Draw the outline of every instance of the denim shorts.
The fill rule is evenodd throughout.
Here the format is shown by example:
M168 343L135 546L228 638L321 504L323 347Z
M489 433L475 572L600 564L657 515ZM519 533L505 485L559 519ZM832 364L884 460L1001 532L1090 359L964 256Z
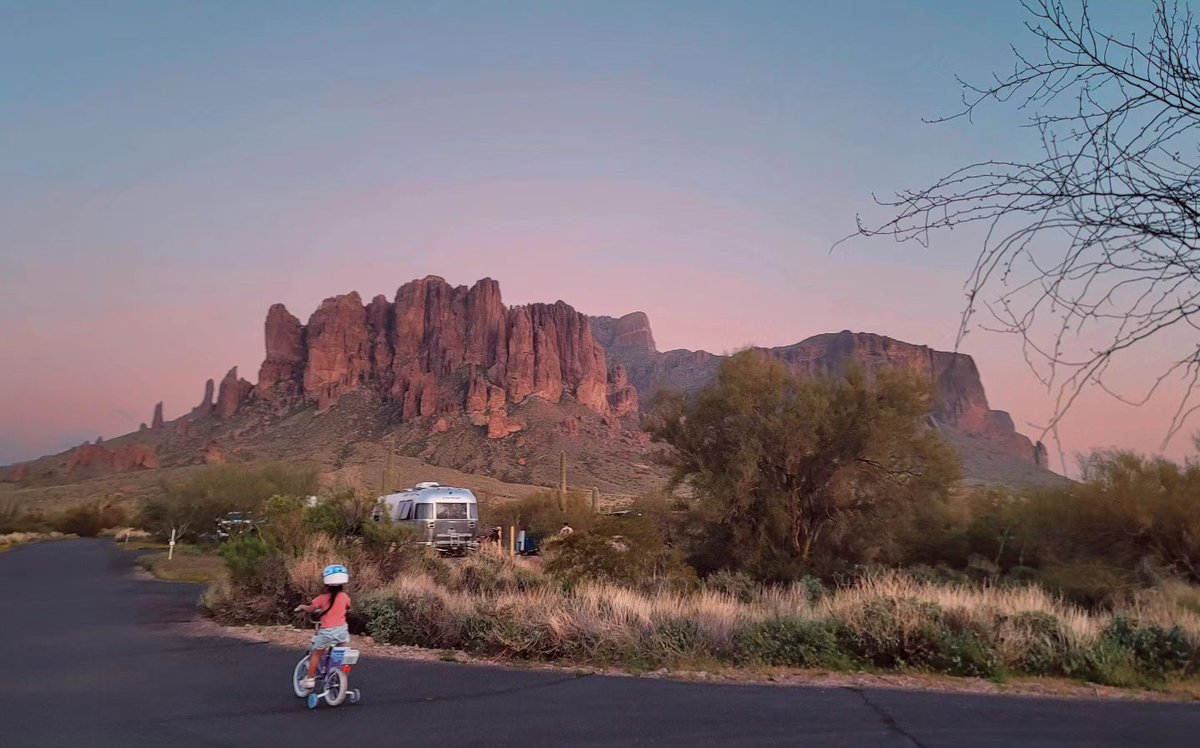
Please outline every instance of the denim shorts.
M317 650L329 648L335 646L348 644L350 639L347 626L343 626L330 628L321 628L314 636L312 642L312 647Z

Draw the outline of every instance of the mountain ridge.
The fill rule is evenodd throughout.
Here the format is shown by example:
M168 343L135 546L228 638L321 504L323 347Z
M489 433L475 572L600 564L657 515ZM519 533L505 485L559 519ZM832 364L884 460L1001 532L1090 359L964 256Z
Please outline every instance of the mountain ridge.
M658 352L648 316L639 310L618 318L584 315L563 301L504 306L498 282L486 277L469 286L453 286L437 275L401 284L392 301L381 294L365 303L356 291L325 298L304 324L281 304L270 305L263 325L265 354L255 384L239 377L235 366L218 383L208 379L200 403L178 419L164 421L161 402L155 405L151 425L101 444L92 444L7 467L1 479L19 485L64 483L115 473L165 469L205 463L272 458L316 459L330 473L345 469L364 443L393 442L399 453L436 465L489 475L514 484L553 485L557 479L557 454L568 453L577 484L600 486L613 493L635 493L662 483L666 473L640 424L640 416L658 392L669 389L692 394L713 380L724 356L686 349ZM1008 413L990 408L973 358L873 334L844 331L813 336L792 345L761 349L805 376L841 375L853 363L870 375L882 368L904 368L930 380L936 396L930 425L945 432L978 482L1044 482L1059 477L1045 469L1045 448L1016 432Z

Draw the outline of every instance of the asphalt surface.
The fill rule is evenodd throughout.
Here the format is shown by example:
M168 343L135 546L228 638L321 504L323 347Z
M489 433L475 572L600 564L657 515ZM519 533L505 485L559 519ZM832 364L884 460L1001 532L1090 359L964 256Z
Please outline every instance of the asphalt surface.
M200 587L138 578L133 571L133 557L103 540L42 543L0 554L0 625L9 663L0 679L0 747L145 746L334 746L345 748L376 746L949 746L1200 746L1200 707L1194 705L942 694L869 689L714 685L459 665L363 659L352 673L353 685L363 691L363 703L310 711L290 691L291 670L300 652L223 637L195 637L182 632L177 624L193 619Z

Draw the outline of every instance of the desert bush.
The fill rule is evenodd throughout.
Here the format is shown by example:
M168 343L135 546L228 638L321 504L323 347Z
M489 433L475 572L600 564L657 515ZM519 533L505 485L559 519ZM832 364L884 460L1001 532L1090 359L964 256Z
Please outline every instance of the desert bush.
M569 491L561 503L557 491L544 491L512 501L503 503L481 502L481 527L501 526L507 534L509 527L514 527L539 540L556 536L566 522L577 532L587 532L597 518L590 505L590 496L578 491Z
M839 639L847 652L877 666L896 668L910 667L967 676L993 676L999 672L1000 662L995 652L976 632L952 627L947 620L944 612L937 603L907 598L867 600L860 610L854 611L839 630Z
M269 542L257 536L247 535L232 539L221 545L218 553L225 562L229 570L231 580L238 585L252 583L262 570L266 561L275 555L275 550Z
M735 572L728 569L722 569L704 578L703 583L705 588L730 596L742 603L750 603L757 597L761 589L761 585L745 572Z
M1001 656L1013 670L1040 675L1066 675L1070 670L1069 664L1072 653L1070 642L1058 619L1054 615L1039 611L1023 611L1013 614L1001 614L995 617L994 636Z
M828 622L788 617L777 617L754 623L738 632L737 645L739 654L746 659L768 665L806 668L823 667L844 667L849 659L840 646L838 628Z
M591 531L579 532L554 543L548 543L544 553L547 557L546 571L557 579L570 586L586 582L608 582L646 590L689 589L699 584L695 572L686 562L682 552L667 545L660 526L651 517L634 513L629 515L599 518Z
M30 533L47 532L52 529L50 523L39 513L26 510L20 503L14 502L0 505L0 535L15 533Z
M1141 585L1134 572L1097 561L1049 564L1035 571L1033 576L1039 585L1073 603L1092 609L1109 607L1126 597Z
M311 533L305 524L306 501L298 496L274 495L262 503L259 512L259 535L285 555L295 557L300 553Z
M1098 584L1112 584L1118 593L1134 585L1152 583L1160 576L1175 575L1196 584L1200 577L1200 461L1193 460L1180 464L1159 458L1148 458L1129 452L1095 452L1082 462L1082 482L1031 495L1020 507L1022 530L1035 566L1089 567L1103 572L1109 578ZM1084 595L1097 598L1097 589L1085 589Z
M248 558L239 578L217 582L206 592L201 604L215 619L226 623L241 624L254 623L261 624L286 622L292 619L291 611L299 602L306 602L291 585L287 567L283 558L276 554L270 554L251 562ZM253 557L252 551L246 555Z
M1196 670L1200 665L1200 655L1194 643L1190 642L1179 625L1166 628L1152 624L1141 624L1125 616L1119 615L1114 617L1103 637L1131 653L1141 673L1153 679L1161 679L1173 674Z
M368 598L364 605L367 619L366 630L377 641L393 644L413 645L438 648L454 648L461 642L460 613L465 612L462 607L448 604L448 597L427 578L416 577L402 580L388 588L388 595Z
M262 506L264 514L286 517L273 531L233 540L221 549L232 573L206 595L205 604L217 619L229 622L276 622L289 620L291 607L323 591L319 575L326 564L342 561L352 568L350 626L385 643L461 649L491 657L617 665L635 670L713 663L832 668L865 667L910 669L995 678L1008 673L1061 676L1115 685L1149 684L1197 673L1200 647L1200 609L1200 593L1181 582L1164 583L1153 590L1138 589L1104 603L1114 609L1081 607L1034 584L1012 584L977 562L988 583L979 585L968 571L933 567L917 577L874 565L850 568L831 585L810 574L787 583L763 587L746 574L726 569L711 574L701 586L672 543L673 518L650 511L595 518L591 528L546 544L546 560L541 567L491 546L453 564L409 540L405 527L367 521L353 535L337 509L310 523L293 499L275 497Z
M161 538L168 537L173 527L177 530L179 538L191 541L214 533L217 520L232 511L257 512L264 502L275 496L308 496L317 492L317 471L313 467L276 463L261 465L219 465L207 466L184 481L163 484L159 496L144 502L138 512L137 524Z
M103 529L128 524L128 513L123 506L112 502L101 501L77 506L65 510L50 520L53 529L66 534L72 534L82 537L96 537Z
M377 500L373 497L358 493L353 489L343 489L306 510L304 514L304 526L310 533L319 533L334 537L362 536L365 527L373 524L371 517Z
M450 567L444 585L450 589L481 596L494 596L504 593L529 591L541 588L549 583L546 576L529 568L524 560L511 556L496 548L484 546L479 552Z

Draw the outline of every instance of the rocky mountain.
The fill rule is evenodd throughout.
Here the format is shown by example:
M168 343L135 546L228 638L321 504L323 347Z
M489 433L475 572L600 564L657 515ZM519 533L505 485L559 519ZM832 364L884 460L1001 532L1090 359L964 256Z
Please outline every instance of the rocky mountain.
M476 426L487 426L490 437L500 438L525 429L523 422L509 418L508 409L533 397L555 404L568 397L601 416L610 415L610 402L628 402L628 385L610 380L604 348L595 342L587 318L563 302L504 307L497 282L486 278L469 287L453 287L436 276L401 285L393 302L379 295L365 306L356 292L326 299L303 326L280 304L270 308L265 328L267 354L253 392L258 399L291 405L298 401L310 402L323 412L348 393L365 389L399 405L403 421L465 412Z
M235 366L218 383L208 379L200 403L178 419L164 420L162 403L155 404L151 424L124 436L9 468L4 480L22 485L59 485L111 474L182 469L192 465L237 460L283 459L315 461L331 475L379 463L389 451L426 463L525 485L554 485L560 453L568 453L573 483L616 493L634 493L661 484L666 470L652 458L655 450L639 427L640 415L659 390L694 392L712 381L723 357L701 351L657 351L648 316L638 311L620 318L586 316L562 301L505 307L496 281L484 278L468 288L431 276L402 285L391 300L380 294L366 303L354 292L325 299L304 324L280 303L269 307L264 326L265 356L254 384L240 378ZM932 381L936 397L932 421L963 454L968 475L983 482L1034 483L1050 479L1043 448L1016 432L1007 414L989 408L976 365L968 355L942 352L873 334L842 332L812 337L794 345L766 350L805 376L837 375L854 363L869 375L885 367L908 369Z

